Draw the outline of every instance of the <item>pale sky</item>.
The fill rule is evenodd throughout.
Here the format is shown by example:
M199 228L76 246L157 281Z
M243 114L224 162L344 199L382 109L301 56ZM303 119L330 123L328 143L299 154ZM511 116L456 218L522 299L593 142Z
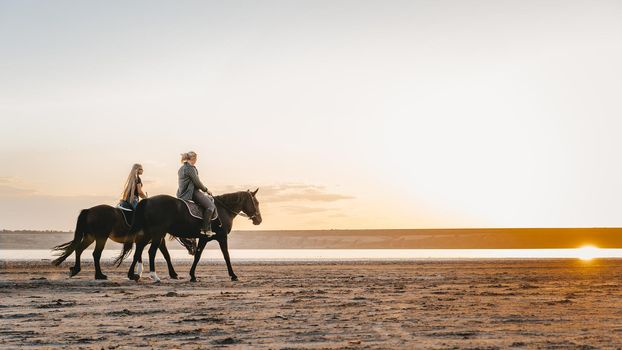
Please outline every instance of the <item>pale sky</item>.
M618 1L226 1L100 1L0 1L0 229L73 229L79 209L99 204L115 204L133 162L143 163L145 190L150 194L175 194L180 153L191 149L200 154L197 166L204 182L216 194L258 187L264 222L258 228L239 218L233 229L433 228L438 227L560 227L622 226L622 137L622 3Z

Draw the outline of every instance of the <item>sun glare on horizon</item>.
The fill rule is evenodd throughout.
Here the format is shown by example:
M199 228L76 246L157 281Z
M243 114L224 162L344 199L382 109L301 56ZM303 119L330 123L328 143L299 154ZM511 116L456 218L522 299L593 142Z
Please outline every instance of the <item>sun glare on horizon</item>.
M586 245L576 249L577 251L577 256L580 260L585 261L590 261L595 258L599 257L600 250L598 247L591 245Z

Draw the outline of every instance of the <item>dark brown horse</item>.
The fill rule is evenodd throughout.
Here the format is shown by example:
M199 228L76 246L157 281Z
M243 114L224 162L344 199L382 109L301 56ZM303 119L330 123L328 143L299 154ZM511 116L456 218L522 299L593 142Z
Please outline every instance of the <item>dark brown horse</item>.
M61 252L60 256L51 263L58 266L75 251L76 258L74 266L70 268L70 276L74 276L80 272L80 258L83 251L95 241L96 245L93 254L95 269L95 279L108 279L101 271L100 262L101 255L107 240L109 238L118 243L125 243L130 229L130 225L126 221L120 209L107 205L99 205L91 208L82 210L79 215L77 221L76 228L73 240L55 247L52 249ZM167 262L170 277L177 280L178 276L173 267L171 261L164 239L162 239L159 248ZM193 255L196 242L190 239L178 239Z
M214 240L218 241L227 266L229 275L233 281L238 279L232 269L228 249L227 235L231 232L234 217L238 215L247 216L256 226L261 223L262 219L256 194L258 190L252 192L248 190L216 196L214 198L220 221L220 225L212 222L212 229L216 234L209 237L200 233L201 220L190 215L185 203L179 199L165 195L154 196L141 201L138 205L130 234L134 239L136 247L133 261L128 272L128 278L138 281L140 277L134 273L134 268L140 257L145 246L151 242L151 246L149 250L150 270L153 279L157 281L154 260L156 252L164 235L168 233L179 238L200 238L195 252L193 264L190 270L191 281L196 281L195 272L197 264L208 241ZM124 244L124 249L116 261L119 265L124 257L128 255L132 248L132 242Z

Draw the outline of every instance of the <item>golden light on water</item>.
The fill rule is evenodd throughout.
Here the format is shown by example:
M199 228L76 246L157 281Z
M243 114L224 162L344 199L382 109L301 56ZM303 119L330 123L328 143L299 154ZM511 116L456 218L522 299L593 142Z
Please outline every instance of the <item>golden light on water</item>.
M576 250L577 254L577 257L581 260L585 261L589 261L600 256L601 254L599 253L601 253L599 248L591 245L587 245L581 247Z
M585 262L589 262L594 259L622 259L622 248L601 248L591 245L587 245L576 248L539 249L234 249L230 251L231 257L234 261L255 260L264 260L268 261L279 260L285 261L290 260L318 261L325 260L331 261L340 260L378 260L445 259L577 259ZM12 250L0 249L0 260L31 260L50 259L50 250ZM183 250L171 250L170 253L173 259L193 259ZM114 259L117 254L114 250L103 251L103 259ZM221 258L215 257L205 258L219 260Z

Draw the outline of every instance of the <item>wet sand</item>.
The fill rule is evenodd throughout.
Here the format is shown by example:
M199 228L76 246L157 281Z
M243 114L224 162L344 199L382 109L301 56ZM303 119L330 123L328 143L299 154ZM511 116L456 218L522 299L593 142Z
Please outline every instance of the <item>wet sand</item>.
M104 263L104 273L108 273L109 281L93 281L93 264L86 262L79 276L69 279L66 273L69 263L54 268L47 262L0 262L0 348L76 348L95 349L170 348L361 349L391 348L420 349L619 349L622 345L622 260L598 260L587 262L575 260L454 260L447 261L304 263L235 263L234 268L241 281L230 282L224 264L206 263L200 265L197 274L199 281L191 284L187 277L189 262L176 262L176 268L183 280L172 280L167 277L165 264L158 264L162 283L155 284L145 277L138 283L124 279L127 263L117 270Z

